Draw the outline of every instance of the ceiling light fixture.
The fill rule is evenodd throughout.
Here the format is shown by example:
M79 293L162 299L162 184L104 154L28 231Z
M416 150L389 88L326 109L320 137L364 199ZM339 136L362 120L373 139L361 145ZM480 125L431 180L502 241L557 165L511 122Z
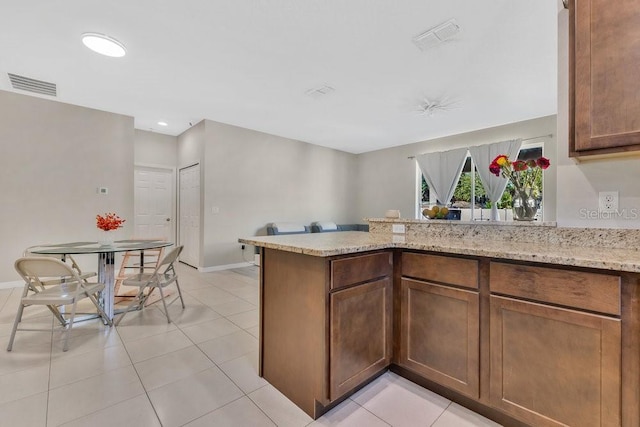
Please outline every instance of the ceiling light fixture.
M432 117L436 115L441 114L455 108L457 102L445 98L441 99L430 99L424 98L420 103L418 107L417 112L421 115L428 117Z
M163 121L161 121L157 122L158 125L163 126L168 126L168 123L167 123Z
M121 42L109 36L98 33L89 32L82 34L82 41L85 46L97 53L111 57L123 57L126 53L126 48Z

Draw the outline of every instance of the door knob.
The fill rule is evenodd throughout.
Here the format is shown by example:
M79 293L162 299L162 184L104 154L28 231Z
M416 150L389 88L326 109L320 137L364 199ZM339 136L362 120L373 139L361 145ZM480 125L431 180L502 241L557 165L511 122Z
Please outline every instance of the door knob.
M169 222L170 220L170 218L166 218L166 221Z

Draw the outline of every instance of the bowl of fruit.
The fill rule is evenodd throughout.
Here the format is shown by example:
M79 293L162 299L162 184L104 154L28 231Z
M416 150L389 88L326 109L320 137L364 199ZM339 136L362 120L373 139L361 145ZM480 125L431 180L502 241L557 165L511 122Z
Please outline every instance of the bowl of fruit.
M436 205L430 208L427 208L423 209L422 213L426 218L433 219L446 219L449 212L449 209L446 207L441 207Z

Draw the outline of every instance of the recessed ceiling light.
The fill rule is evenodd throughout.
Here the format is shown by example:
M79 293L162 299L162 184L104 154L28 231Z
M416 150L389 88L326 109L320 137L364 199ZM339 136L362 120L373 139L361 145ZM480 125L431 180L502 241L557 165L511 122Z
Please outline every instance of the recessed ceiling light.
M82 34L82 41L85 46L94 51L105 56L116 57L123 57L126 53L126 48L121 42L109 36L103 34L90 32Z
M158 125L163 126L168 126L168 123L167 123L163 121L161 121L157 122Z

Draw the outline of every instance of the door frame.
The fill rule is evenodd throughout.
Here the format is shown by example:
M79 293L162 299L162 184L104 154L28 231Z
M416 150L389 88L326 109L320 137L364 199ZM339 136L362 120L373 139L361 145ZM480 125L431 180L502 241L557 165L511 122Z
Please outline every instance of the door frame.
M171 174L171 208L172 224L170 227L170 232L169 241L174 242L176 245L178 234L177 201L178 192L177 183L177 168L172 166L143 163L134 163L134 223L135 221L135 208L136 204L135 195L135 172L140 169L152 169L164 171L169 171ZM134 231L135 229L135 222L134 224Z
M180 210L181 191L180 174L181 171L192 167L199 166L199 185L200 189L199 202L199 224L200 234L198 240L198 265L192 265L180 260L178 261L184 264L197 269L199 271L201 267L199 266L202 256L202 238L203 222L204 220L202 206L203 204L202 189L203 184L202 179L202 163L198 161L177 168L176 179L176 188L177 192L176 197L176 245L180 244L182 236L180 234L181 225Z

